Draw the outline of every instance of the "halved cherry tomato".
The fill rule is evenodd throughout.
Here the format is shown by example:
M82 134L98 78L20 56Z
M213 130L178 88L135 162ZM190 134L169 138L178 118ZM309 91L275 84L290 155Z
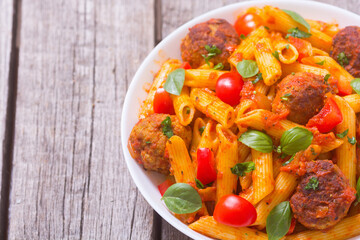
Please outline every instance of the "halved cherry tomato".
M352 88L350 84L350 81L338 81L337 83L338 91L338 95L343 96L349 95L352 94Z
M285 235L289 235L292 234L295 228L296 224L296 219L293 217L292 216L291 223L288 233Z
M174 182L169 179L166 180L162 183L158 185L159 193L160 191L161 196L163 196L166 191L170 186L174 184Z
M244 84L244 83L240 74L236 72L230 72L228 73L222 74L218 79L216 85L216 95L224 102L228 104L233 106L238 104L240 101L240 93Z
M197 153L197 179L201 181L201 183L205 185L210 183L216 180L217 174L216 174L214 158L213 153L209 148L198 148Z
M247 35L254 30L259 26L262 24L262 18L257 15L252 13L248 13L238 17L234 25L234 27L240 37L241 34Z
M174 108L173 106L173 102L171 98L169 93L164 90L163 88L159 88L156 92L154 98L153 107L154 113L158 113L171 114L171 115L175 114Z
M216 221L223 224L235 227L241 227L248 226L252 224L256 221L257 217L257 213L255 207L248 201L243 198L233 194L226 195L221 197L217 204L216 204L213 216Z
M183 62L180 66L179 68L188 69L192 69L192 68L188 62Z
M312 48L310 42L304 40L299 38L295 38L291 36L289 38L289 42L296 48L299 54L298 59L296 60L301 61L301 59L305 57L309 57L311 54Z
M330 131L337 125L342 122L343 118L342 114L339 108L334 99L334 97L330 97L327 101L325 105L318 114L311 118L308 122L306 126L309 127L317 127L317 128L321 133L325 133Z

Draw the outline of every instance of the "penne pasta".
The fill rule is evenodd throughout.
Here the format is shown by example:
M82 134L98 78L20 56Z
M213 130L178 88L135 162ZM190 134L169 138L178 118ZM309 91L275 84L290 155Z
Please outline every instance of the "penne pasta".
M356 113L360 112L360 95L358 94L352 94L350 95L344 96L343 98L350 106L354 111Z
M303 64L296 62L297 63L287 64L282 64L282 78L283 78L293 73L300 72L304 72L313 73L319 75L325 76L325 75L329 74L329 72L328 70L317 67L312 66Z
M189 87L202 88L207 88L212 89L214 90L216 85L217 79L223 74L228 72L226 71L221 71L210 69L189 69L185 70L185 78L184 85Z
M295 62L298 58L299 54L296 48L291 44L285 41L282 41L275 43L274 46L275 51L277 51L279 55L279 59L281 63L286 64L290 64Z
M174 108L176 115L178 118L181 124L185 126L189 125L192 121L195 113L195 108L189 97L189 90L187 87L183 87L183 88L180 95L179 96L173 95L172 96Z
M190 154L192 158L193 162L196 162L196 158L197 150L199 144L202 138L202 135L205 129L206 124L204 120L201 118L197 118L194 123L194 125L192 135L192 139L190 147Z

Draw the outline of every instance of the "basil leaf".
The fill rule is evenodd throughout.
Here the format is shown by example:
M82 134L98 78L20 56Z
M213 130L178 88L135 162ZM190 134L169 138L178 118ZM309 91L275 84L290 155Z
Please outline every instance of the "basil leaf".
M308 33L305 32L300 30L296 27L297 28L292 28L288 30L289 34L286 35L285 38L288 39L290 35L291 36L295 38L308 38L312 36L312 34Z
M344 138L348 133L349 129L345 130L344 132L337 134L335 135L340 138Z
M164 88L168 93L176 95L180 95L181 92L184 84L185 78L185 70L182 68L178 68L170 73L168 76L166 81L164 85Z
M268 235L268 239L271 240L278 240L285 236L289 230L291 224L292 214L289 201L284 201L276 206L276 207L272 209L267 218L266 225L266 231Z
M184 183L177 183L172 185L167 189L162 198L164 201L168 209L173 212L179 214L183 214L196 212L198 210L202 207L202 201L200 196L196 190L188 184Z
M261 152L266 153L272 152L273 148L273 143L271 137L264 133L256 130L248 130L240 136L238 140L247 146Z
M196 187L200 189L204 189L204 186L201 181L195 178L196 186Z
M294 160L295 154L293 154L291 158L289 160L282 164L284 166L288 165L290 163Z
M170 138L174 135L173 132L173 131L171 127L171 119L168 115L161 123L162 129L163 134L169 138Z
M259 71L258 67L256 62L252 60L243 60L237 64L237 70L242 77L247 78L255 76Z
M245 173L250 172L254 170L255 170L255 163L250 161L250 162L237 163L234 167L231 168L231 172L236 175L239 176L245 176Z
M301 24L302 25L306 28L307 28L307 29L309 33L311 28L308 22L306 22L306 21L302 16L295 12L288 10L282 9L282 11L283 11L289 15L293 20Z
M351 86L356 93L360 95L360 78L356 78L354 79L350 82L350 84Z
M360 201L360 177L359 177L357 182L356 189L357 192L356 195L357 202L355 203L359 203Z
M348 142L353 145L355 145L357 142L355 137L349 138L351 137L346 137L348 138Z
M311 190L309 189L317 190L318 188L319 182L317 178L315 177L313 177L309 179L309 181L305 187L306 190Z
M279 55L278 51L275 50L272 54L279 62Z
M345 66L343 65L348 65L349 63L349 61L345 53L343 52L342 52L338 54L337 59L339 63L343 68Z
M299 151L304 150L310 145L313 139L313 133L308 130L304 128L298 127L294 127L294 128L287 130L282 136L280 140L281 151L287 155L291 155Z

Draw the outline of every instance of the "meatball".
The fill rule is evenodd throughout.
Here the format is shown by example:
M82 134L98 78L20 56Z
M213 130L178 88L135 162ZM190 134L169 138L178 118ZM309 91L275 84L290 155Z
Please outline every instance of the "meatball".
M139 121L133 128L129 138L128 147L133 158L143 165L145 169L159 172L165 174L169 174L169 160L167 156L165 156L165 149L168 138L164 134L162 130L163 128L161 124L166 118L168 116L170 116L173 133L183 139L188 148L192 137L192 132L190 127L181 125L176 116L172 115L162 114L153 114Z
M334 36L332 45L332 49L330 53L331 57L335 59L338 63L342 64L345 68L352 76L356 77L360 77L360 27L356 26L348 26L341 30Z
M306 162L306 172L303 176L297 188L296 193L290 198L290 204L294 214L294 217L304 226L311 229L326 229L333 226L343 218L346 216L351 204L355 199L355 189L349 186L349 182L340 169L329 160L318 160L314 161Z
M183 61L189 62L192 68L197 68L202 65L205 64L205 60L203 56L207 56L209 52L205 48L206 44L210 47L215 46L222 51L218 54L210 58L209 62L216 64L221 63L224 65L224 69L229 69L230 65L227 61L228 58L234 50L239 43L239 38L237 33L233 26L224 19L212 19L206 22L198 24L189 29L189 32L186 36L182 41L181 48L181 53Z
M308 120L318 113L323 108L326 98L326 94L332 90L329 84L324 83L324 77L311 73L307 73L297 73L293 75L289 75L280 82L277 87L277 92L272 105L272 111L278 114L288 113L288 119L294 122L304 125L308 122Z

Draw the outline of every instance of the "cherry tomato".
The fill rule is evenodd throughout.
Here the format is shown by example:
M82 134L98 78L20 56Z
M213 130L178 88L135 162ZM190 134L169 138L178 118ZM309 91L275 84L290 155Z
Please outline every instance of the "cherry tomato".
M169 93L164 90L163 88L159 88L156 92L154 98L153 107L154 113L158 113L171 114L171 115L175 114L174 108L173 106L173 102L171 98Z
M293 217L292 216L291 223L288 233L285 235L289 235L292 234L295 228L297 220L296 222L296 219Z
M210 183L216 180L217 174L216 174L214 158L213 153L209 148L198 148L197 153L197 179L201 181L201 183L205 185Z
M252 13L248 13L238 17L234 25L234 27L240 37L241 34L247 35L254 30L259 26L262 24L262 18L257 15Z
M189 63L187 62L183 62L180 66L179 68L187 69L191 69L191 67Z
M339 108L334 99L334 97L330 97L327 101L325 105L318 114L311 118L308 122L306 126L308 127L312 127L316 126L319 131L319 132L324 133L331 131L335 126L342 122L343 118L342 114Z
M216 221L223 224L235 227L241 227L248 226L254 223L257 217L257 213L255 207L248 201L243 198L233 194L225 195L225 196L221 197L217 204L216 204L213 216Z
M240 93L244 84L244 83L240 74L236 72L230 72L228 73L222 74L218 79L216 85L216 95L224 102L228 104L233 106L238 104L240 101Z
M174 184L174 182L169 179L166 180L162 183L158 185L159 193L160 191L161 195L162 197L166 191L170 186Z

